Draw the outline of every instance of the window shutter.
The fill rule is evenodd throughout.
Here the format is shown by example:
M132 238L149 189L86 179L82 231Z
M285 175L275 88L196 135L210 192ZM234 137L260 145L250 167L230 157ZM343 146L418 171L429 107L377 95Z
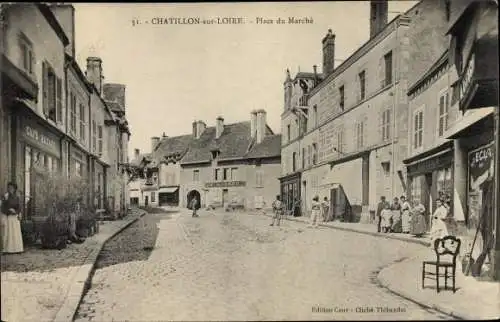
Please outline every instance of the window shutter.
M42 63L42 87L43 95L42 99L43 113L46 117L47 116L49 111L48 100L48 68L47 64L44 60Z
M61 78L56 77L56 122L58 123L62 123L62 82Z
M103 130L102 126L98 126L98 150L99 154L102 154L103 150Z
M384 56L382 56L379 61L378 72L378 78L380 82L380 88L383 88L385 85L385 61Z

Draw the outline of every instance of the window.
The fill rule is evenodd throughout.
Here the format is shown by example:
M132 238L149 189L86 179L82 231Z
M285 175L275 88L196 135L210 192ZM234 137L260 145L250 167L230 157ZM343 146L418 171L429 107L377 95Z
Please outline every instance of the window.
M152 191L151 194L151 201L152 203L156 202L156 195L154 191Z
M336 148L338 153L341 154L344 152L344 133L343 129L339 129L337 133L337 146Z
M390 84L392 84L392 51L391 51L385 55L384 56L385 75L384 84L382 85L386 86Z
M388 108L383 111L381 117L381 129L382 141L386 141L390 139L390 134L391 114L391 109Z
M263 187L263 171L261 170L257 170L256 173L256 187Z
M33 50L33 46L31 42L24 34L20 34L19 41L21 55L20 57L21 59L20 66L24 71L30 75L34 75L34 71L35 59Z
M85 127L86 122L85 113L85 106L82 104L81 103L79 107L80 115L80 136L79 136L82 142L85 142L86 140Z
M199 170L194 170L193 173L193 182L198 182L199 180Z
M305 156L306 152L305 148L302 148L302 168L305 168L306 163L304 162L306 161Z
M383 171L383 172L386 177L389 177L390 175L390 162L383 162L381 163Z
M312 160L314 166L317 162L317 145L318 144L314 143L312 145L313 153L313 155Z
M414 131L413 140L413 145L414 149L417 149L423 146L423 109L420 110L416 111L414 114L414 122L413 133Z
M442 91L439 97L439 114L438 118L439 122L438 127L438 136L441 137L448 128L449 114L449 96L448 91Z
M220 177L220 169L214 169L214 177L215 181L219 181Z
M44 92L43 111L45 116L55 122L56 120L56 84L57 82L55 73L52 67L49 66L45 61L43 64L44 74L43 90Z
M158 182L158 173L154 172L152 176L153 184L157 184Z
M365 142L364 141L364 123L365 122L361 121L357 123L356 123L355 127L356 131L356 147L359 149L363 147Z
M308 149L308 166L310 166L312 162L311 163L312 152L312 148L309 144Z
M314 121L313 126L314 128L318 126L318 116L317 107L315 104L313 107L313 123Z
M236 168L231 168L231 180L235 181L238 180L237 170L239 169Z
M411 200L413 202L418 200L420 201L424 201L420 199L422 198L422 182L423 178L422 176L418 176L411 179L411 192L410 190Z
M345 92L344 85L342 85L339 89L339 95L340 99L339 103L341 111L343 111L345 106Z
M102 155L103 151L103 127L104 126L100 125L98 127L98 154L101 155Z
M292 172L295 172L296 170L296 152L293 152L292 155Z
M360 100L364 100L365 99L366 89L366 83L365 72L364 70L358 74L360 87Z
M79 161L75 161L75 174L81 177L83 176L83 172L82 165Z
M76 108L76 96L72 93L70 93L70 133L76 136L76 118L77 120L76 113L77 115Z
M291 139L291 127L289 123L287 126L287 136L289 142Z
M97 130L96 121L94 120L92 120L92 151L95 153L97 149Z
M438 193L442 192L446 195L451 196L452 190L452 171L451 167L449 167L437 171L437 191Z
M229 180L229 173L230 169L228 168L224 168L223 171L223 179L224 181Z

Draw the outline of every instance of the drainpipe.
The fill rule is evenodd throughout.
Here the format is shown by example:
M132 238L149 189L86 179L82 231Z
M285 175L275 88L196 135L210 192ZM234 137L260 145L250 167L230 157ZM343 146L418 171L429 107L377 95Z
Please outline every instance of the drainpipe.
M395 162L395 150L396 128L396 106L398 102L398 96L400 81L398 76L400 75L399 66L399 61L401 57L401 46L399 43L399 29L400 25L398 21L396 28L396 40L397 48L398 52L393 55L395 59L393 94L392 122L391 148L391 195L394 199L394 185L396 169ZM395 78L398 77L398 79Z

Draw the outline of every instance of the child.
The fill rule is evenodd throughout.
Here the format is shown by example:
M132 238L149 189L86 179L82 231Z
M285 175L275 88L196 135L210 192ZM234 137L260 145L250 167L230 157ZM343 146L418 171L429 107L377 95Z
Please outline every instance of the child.
M391 226L391 222L392 214L391 207L389 203L386 203L384 208L381 213L381 224L382 232L386 233L390 232Z

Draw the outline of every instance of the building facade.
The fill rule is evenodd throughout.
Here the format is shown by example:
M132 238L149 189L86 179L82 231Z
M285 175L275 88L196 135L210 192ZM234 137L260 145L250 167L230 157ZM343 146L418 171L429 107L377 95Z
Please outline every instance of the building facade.
M275 197L279 192L280 154L281 135L275 135L266 123L266 111L260 110L251 113L250 121L224 125L223 117L217 117L215 127L207 127L203 121L193 121L192 134L174 137L152 137L152 153L143 156L136 150L134 164L144 165L144 183L139 184L139 179L128 185L134 201L142 205L187 207L195 196L200 202L202 207L219 208L229 204L250 209L270 207Z
M93 96L97 90L95 82L82 72L74 58L74 9L71 5L17 4L10 4L1 6L2 50L2 98L0 106L1 125L0 136L1 144L0 183L3 192L8 181L16 182L25 201L25 210L26 218L36 214L36 207L28 207L30 199L36 201L37 185L44 176L58 173L70 177L80 177L88 181L92 188L85 199L99 208L104 208L105 188L110 177L107 173L108 168L117 167L117 161L109 158L114 144L104 144L109 133L103 126L108 121L116 118L102 100L100 106ZM122 115L122 128L122 133L129 131ZM124 208L126 193L125 184L122 184L123 200ZM128 141L121 139L121 145ZM119 153L127 153L126 148Z

